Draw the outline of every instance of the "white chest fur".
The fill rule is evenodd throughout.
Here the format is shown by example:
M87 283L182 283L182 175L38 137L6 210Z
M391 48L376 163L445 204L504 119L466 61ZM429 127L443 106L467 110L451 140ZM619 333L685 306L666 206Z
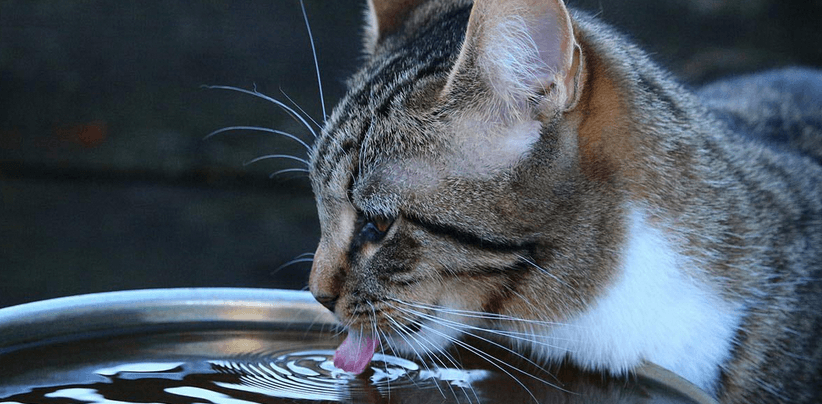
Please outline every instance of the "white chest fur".
M623 250L621 270L614 282L588 310L546 335L545 345L534 346L537 352L542 352L547 358L560 359L568 354L571 360L584 367L620 374L647 360L673 371L706 391L713 392L721 365L730 355L734 336L740 320L741 308L725 301L711 288L688 275L689 260L676 252L660 231L649 226L641 210L634 210L630 218L629 239Z

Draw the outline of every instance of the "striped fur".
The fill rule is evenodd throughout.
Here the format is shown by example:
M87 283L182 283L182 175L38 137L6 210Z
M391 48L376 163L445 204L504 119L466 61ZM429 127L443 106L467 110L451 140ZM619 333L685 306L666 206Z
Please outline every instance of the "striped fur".
M622 36L584 13L568 12L559 0L464 1L428 0L387 2L374 0L369 9L365 60L310 152L310 176L317 201L322 233L310 279L310 290L351 329L375 330L387 345L409 354L436 353L476 326L529 336L507 341L541 360L569 360L582 366L622 374L643 361L656 362L681 374L725 403L819 402L822 362L820 299L822 286L822 72L794 69L718 83L692 95Z

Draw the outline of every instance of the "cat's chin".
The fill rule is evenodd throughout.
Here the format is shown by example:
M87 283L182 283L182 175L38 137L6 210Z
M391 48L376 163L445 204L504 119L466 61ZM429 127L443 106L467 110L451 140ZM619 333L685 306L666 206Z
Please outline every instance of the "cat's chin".
M440 355L452 345L458 344L462 333L460 326L435 320L422 320L417 324L420 326L411 332L405 331L401 333L395 330L392 332L383 334L387 346L383 347L383 350L398 354L405 356L415 356L422 360L429 358L433 355Z

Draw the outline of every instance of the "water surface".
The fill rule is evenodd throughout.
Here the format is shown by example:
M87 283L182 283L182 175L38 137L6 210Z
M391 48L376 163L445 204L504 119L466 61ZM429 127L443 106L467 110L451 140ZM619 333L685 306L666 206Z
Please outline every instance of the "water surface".
M484 350L500 360L492 363L468 351L452 351L456 363L434 358L429 362L414 361L384 352L376 354L368 370L356 376L334 368L332 361L334 350L341 340L338 334L312 331L268 330L178 330L171 332L137 332L126 335L36 345L0 355L0 403L47 404L103 403L116 404L160 403L186 404L327 403L550 403L605 402L622 403L684 403L691 402L655 384L633 378L613 379L585 373L566 367L547 370L535 368L502 351Z

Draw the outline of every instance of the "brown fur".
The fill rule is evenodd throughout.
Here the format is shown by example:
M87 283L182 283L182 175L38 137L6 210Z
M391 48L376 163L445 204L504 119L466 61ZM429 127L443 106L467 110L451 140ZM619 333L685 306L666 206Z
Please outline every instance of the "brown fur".
M727 101L718 107L687 92L620 35L584 14L570 15L559 0L479 1L471 12L465 1L374 1L371 36L365 41L369 58L351 81L349 92L333 113L311 153L311 178L317 198L322 234L308 286L351 329L376 329L389 335L419 330L421 319L406 316L393 302L404 301L545 321L569 322L596 304L619 279L629 234L631 207L640 206L647 214L647 225L660 233L675 252L695 264L679 268L682 276L741 311L728 359L717 365L718 378L709 386L723 403L818 401L822 350L819 343L822 252L822 176L816 139L822 138L822 129L810 124L819 117L811 111L792 124L808 126L785 147L770 147L749 137L776 138L758 123L764 104L752 106L733 96L737 86L717 96ZM385 234L377 234L366 227L377 217L394 220ZM822 76L804 72L818 88L817 101L822 99ZM522 40L523 33L535 39L536 53ZM491 320L492 326L524 327ZM777 99L791 94L774 90ZM498 45L512 54L497 54Z

